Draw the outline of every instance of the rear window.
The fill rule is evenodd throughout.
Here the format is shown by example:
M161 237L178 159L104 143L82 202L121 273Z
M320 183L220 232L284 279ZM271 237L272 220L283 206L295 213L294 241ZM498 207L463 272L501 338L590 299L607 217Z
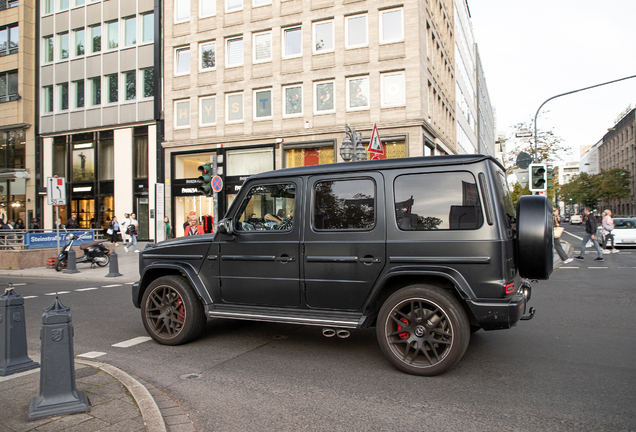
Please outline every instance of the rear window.
M477 184L473 175L468 172L451 172L447 173L413 174L399 176L394 182L395 210L396 221L399 229L409 231L446 230L468 230L480 228L483 223L483 217Z
M504 205L505 211L509 218L509 220L514 220L516 217L516 213L511 194L510 193L505 175L502 171L498 170L497 175L498 181L495 182L495 186L499 195L496 199L502 199Z

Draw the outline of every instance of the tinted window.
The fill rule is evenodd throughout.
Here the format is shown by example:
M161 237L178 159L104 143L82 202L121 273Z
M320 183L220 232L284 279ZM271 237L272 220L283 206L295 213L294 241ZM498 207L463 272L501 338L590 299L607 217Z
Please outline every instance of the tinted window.
M503 201L506 213L509 217L510 221L516 218L516 213L511 195L509 191L506 178L503 172L499 171L497 176L499 181L495 182L495 186L499 195L496 199L502 199Z
M295 185L291 184L278 184L274 185L263 185L252 187L249 191L242 204L235 225L237 231L269 231L273 230L286 231L290 231L293 226L293 215L295 200Z
M618 219L614 218L614 222L615 228L622 229L636 229L636 219Z
M371 230L375 225L375 183L370 179L361 179L357 180L349 180L317 182L314 186L314 201L312 211L312 220L314 228L319 231L332 230Z
M479 228L483 222L483 216L481 208L478 189L475 179L472 174L465 172L454 172L450 173L439 173L404 175L397 178L394 185L395 191L395 211L398 227L402 230L466 230Z

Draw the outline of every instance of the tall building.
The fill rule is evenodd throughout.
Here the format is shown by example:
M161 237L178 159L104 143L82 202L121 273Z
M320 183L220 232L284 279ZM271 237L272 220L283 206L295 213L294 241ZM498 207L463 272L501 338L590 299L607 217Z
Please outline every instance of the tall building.
M72 214L78 214L81 228L105 228L113 216L123 217L124 213L137 212L141 239L153 238L157 151L154 91L155 61L155 5L153 0L124 1L118 0L44 0L38 3L41 8L37 22L40 48L38 76L39 90L39 131L42 146L41 171L43 187L47 187L46 179L56 175L67 179L67 205L59 207L63 223ZM43 203L44 226L51 229L54 219L54 208Z
M599 161L599 149L603 142L604 141L600 140L592 146L586 146L585 152L581 156L579 163L579 168L581 173L586 173L591 175L595 175L600 173ZM581 150L583 153L583 145Z
M19 2L15 0L2 0L0 4L0 218L14 222L21 219L30 226L35 213L36 195L36 175L35 156L36 148L35 115L35 65L33 61L35 50L35 11L33 2Z
M481 63L477 44L475 44L476 72L477 94L477 130L478 152L483 154L496 155L495 142L495 136L496 126L494 112L490 99L486 82L485 73Z
M480 152L478 136L478 90L475 44L468 6L466 0L454 0L455 58L456 115L457 152L472 154Z
M198 166L216 155L219 173L225 182L217 204L222 213L232 201L246 176L267 170L343 161L338 152L345 136L345 124L360 131L365 148L371 137L373 124L377 123L384 150L383 158L422 156L458 153L455 104L455 54L453 1L449 0L405 1L395 5L377 0L251 0L177 0L164 3L164 67L163 74L165 134L164 140L167 214L171 215L178 235L183 233L182 223L190 212L203 216L213 214L213 200L197 193Z

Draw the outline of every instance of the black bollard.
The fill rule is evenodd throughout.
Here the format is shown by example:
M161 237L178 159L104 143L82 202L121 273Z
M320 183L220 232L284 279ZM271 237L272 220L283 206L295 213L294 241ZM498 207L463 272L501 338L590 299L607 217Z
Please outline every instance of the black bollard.
M109 273L105 276L108 277L116 277L123 276L120 272L119 274L118 265L118 258L117 254L114 251L110 253Z
M33 361L28 357L27 350L26 331L24 309L24 299L14 292L12 284L10 282L8 287L0 298L0 376L4 376L28 370L39 367L38 363Z
M32 399L29 405L27 416L28 421L41 418L89 411L90 407L85 392L77 390L75 382L74 354L73 343L73 329L70 308L65 307L56 296L55 300L52 305L45 309L42 316L43 324L41 331L41 356L40 389L39 396Z
M76 256L75 252L71 247L68 252L67 259L67 269L62 272L64 273L79 273L76 266Z

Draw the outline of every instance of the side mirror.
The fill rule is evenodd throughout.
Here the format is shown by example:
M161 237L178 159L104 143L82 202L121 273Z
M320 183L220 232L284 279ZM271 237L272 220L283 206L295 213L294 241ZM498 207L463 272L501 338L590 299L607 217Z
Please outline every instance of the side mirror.
M231 219L225 219L221 220L218 227L218 231L222 234L228 234L233 236L234 232Z

